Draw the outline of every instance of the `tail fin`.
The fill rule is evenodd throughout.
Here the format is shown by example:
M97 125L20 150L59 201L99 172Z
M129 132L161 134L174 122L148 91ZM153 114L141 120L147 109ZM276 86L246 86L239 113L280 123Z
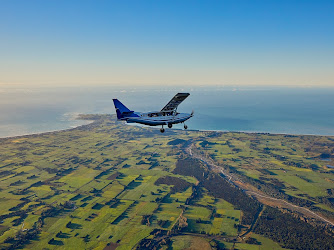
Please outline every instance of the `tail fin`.
M120 121L121 120L125 119L126 116L134 112L130 110L117 99L113 99L114 104L116 111L117 117Z

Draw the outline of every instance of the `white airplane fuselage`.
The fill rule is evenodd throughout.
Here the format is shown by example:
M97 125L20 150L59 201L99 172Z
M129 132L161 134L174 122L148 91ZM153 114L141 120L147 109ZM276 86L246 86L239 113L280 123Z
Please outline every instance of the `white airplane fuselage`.
M138 117L127 117L125 120L129 123L138 123L151 126L164 125L182 123L192 117L192 114L186 113L179 113L169 114L172 112L162 112L158 111L160 112L155 112L143 113L135 112L134 114L138 115Z

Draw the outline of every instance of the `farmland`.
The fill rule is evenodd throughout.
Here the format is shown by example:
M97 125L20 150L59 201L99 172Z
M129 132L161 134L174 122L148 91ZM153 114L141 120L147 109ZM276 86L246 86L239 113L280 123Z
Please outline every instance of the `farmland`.
M202 162L189 159L184 150L191 141L194 151L211 159L247 184L272 197L289 200L297 205L305 205L329 219L333 219L334 180L333 170L326 166L331 165L334 141L332 137L270 135L264 134L224 133L168 130L163 135L156 129L128 126L114 121L114 117L87 115L85 119L97 119L93 123L70 130L26 136L0 139L0 248L75 249L124 249L157 247L163 249L171 247L176 249L199 246L203 249L227 248L246 249L281 249L279 244L264 236L266 232L259 213L272 213L263 204L247 196ZM251 230L255 220L258 216L259 224L258 230ZM225 188L217 189L221 185ZM238 237L246 233L245 237Z
M303 136L260 134L225 133L213 138L207 138L196 143L196 148L203 154L213 159L219 165L224 166L227 171L237 176L246 183L251 184L260 191L271 196L291 201L295 204L306 206L315 211L322 213L331 218L334 218L334 211L333 194L334 182L333 169L329 168L333 163L334 159L329 157L334 151L334 138L321 136Z

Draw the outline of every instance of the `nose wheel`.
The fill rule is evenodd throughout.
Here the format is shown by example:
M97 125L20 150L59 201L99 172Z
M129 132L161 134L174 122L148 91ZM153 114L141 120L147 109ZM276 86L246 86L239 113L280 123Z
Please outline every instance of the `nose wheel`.
M184 125L184 129L187 129L188 127L185 123Z
M162 125L162 129L161 127L160 131L162 133L166 132L165 131L165 130Z

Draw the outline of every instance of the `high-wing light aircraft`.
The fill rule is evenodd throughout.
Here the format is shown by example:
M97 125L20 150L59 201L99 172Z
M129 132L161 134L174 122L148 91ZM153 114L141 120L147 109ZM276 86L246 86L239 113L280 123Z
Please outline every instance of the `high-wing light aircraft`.
M187 98L191 94L187 93L179 93L174 96L164 108L160 111L144 113L132 111L124 105L117 99L113 99L114 104L116 111L118 121L119 120L124 120L128 123L138 123L153 126L161 125L162 127L160 130L162 134L165 130L163 125L167 125L170 129L174 125L172 124L183 123L187 120L193 116L193 111L191 114L185 113L178 113L177 110L178 105ZM187 125L184 124L184 128L187 129Z

